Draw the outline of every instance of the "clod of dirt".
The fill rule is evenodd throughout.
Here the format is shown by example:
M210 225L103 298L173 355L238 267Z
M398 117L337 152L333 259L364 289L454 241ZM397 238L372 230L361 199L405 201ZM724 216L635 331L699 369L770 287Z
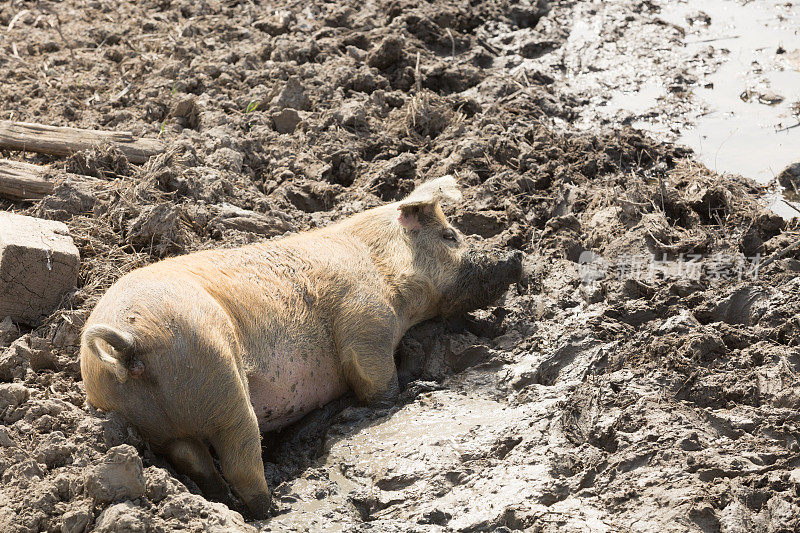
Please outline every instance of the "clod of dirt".
M347 150L340 150L331 154L327 159L328 164L321 174L323 178L330 182L339 184L347 187L353 184L357 176L358 164L357 155Z
M405 196L413 190L414 184L414 178L417 173L417 157L412 154L401 154L385 162L385 166L378 171L373 177L369 179L367 186L368 190L384 201L395 201Z
M711 22L711 16L703 11L697 11L686 15L685 20L691 25L703 25L708 26Z
M99 515L95 524L94 531L108 533L120 531L132 533L145 533L148 529L147 525L150 520L144 510L135 506L133 503L125 501L108 507Z
M748 258L776 253L796 241L797 226L760 208L761 188L734 175L719 175L690 160L691 153L626 127L630 114L607 115L615 90L644 97L643 80L662 80L667 93L647 113L646 119L672 125L692 88L724 54L719 47L686 47L693 31L679 16L665 23L662 3L524 1L337 3L165 2L159 14L137 2L117 3L113 30L92 23L108 15L99 4L67 0L50 5L71 50L40 15L8 1L0 6L0 24L24 61L0 62L0 110L23 121L127 130L167 142L170 150L120 176L96 153L87 165L103 170L104 179L66 180L35 207L1 201L0 208L65 221L81 253L78 290L37 330L0 326L0 418L0 531L169 530L253 531L236 512L206 499L117 416L87 407L78 365L79 333L93 302L123 273L162 257L211 247L232 246L323 225L404 195L427 178L455 174L465 199L446 213L478 248L521 249L526 255L524 278L498 305L457 320L426 322L407 332L396 353L403 400L387 412L374 411L346 397L310 414L294 426L263 438L265 469L279 513L257 527L275 530L535 530L547 533L641 527L655 531L794 531L800 526L798 439L800 396L800 262L796 250L753 276ZM87 492L86 479L116 446L133 446L142 462L127 483L136 499L97 501ZM87 79L107 80L98 94ZM620 63L619 48L633 51Z
M210 166L222 170L227 170L234 173L238 173L241 172L244 161L244 157L243 153L228 147L223 146L212 153L208 160Z
M454 112L444 99L427 91L423 91L422 93L411 98L403 110L399 110L402 126L409 135L414 134L433 139L443 132L447 127L459 121L463 117L458 113Z
M123 445L110 448L103 458L86 473L86 489L89 496L102 503L111 502L117 500L132 500L143 496L146 489L142 463L136 449L129 445Z
M189 238L182 210L170 202L144 207L138 216L127 224L126 241L137 249L148 249L158 256L162 256L170 252L179 252L184 250Z
M33 211L34 215L41 218L64 221L68 220L75 215L91 213L96 201L96 191L92 183L70 177L57 184L52 193L40 201Z
M402 37L395 35L389 35L381 43L368 53L367 58L367 63L370 67L374 67L380 69L385 69L393 65L401 60L403 56L403 49L405 45L405 41Z
M760 103L767 105L776 105L784 101L785 97L775 91L769 90L759 92L757 96Z
M364 129L368 127L367 112L365 105L362 102L355 101L345 103L332 113L335 121L343 127L354 129Z
M10 344L11 345L0 353L0 381L6 382L23 380L30 368L30 354L31 350L26 337L21 337Z
M459 215L456 221L457 226L463 233L479 235L484 238L489 238L499 234L508 227L507 220L504 213L496 211L480 211L476 212L468 212Z
M120 149L112 146L101 147L78 151L68 157L65 164L64 170L69 173L88 176L105 179L112 179L118 177L131 175L133 169L124 153Z
M782 186L796 195L800 194L800 162L796 162L786 167L778 176L778 181Z
M212 226L219 225L228 229L250 232L270 237L283 234L288 231L292 231L296 230L295 226L288 220L280 215L264 214L243 209L230 205L224 204L219 211L218 215L208 223Z
M21 332L19 327L13 321L10 316L6 316L0 323L0 349L9 346L11 342L20 336Z
M192 94L182 95L176 99L173 105L171 114L178 120L178 123L184 127L193 129L197 127L199 123L199 117L201 112L198 104L196 96Z
M4 383L0 385L0 406L4 409L10 409L18 406L28 399L30 392L28 388L19 383Z
M285 108L272 114L271 116L274 129L278 132L284 134L289 134L293 133L302 119L296 110L291 108Z
M291 76L286 82L281 90L271 103L274 106L276 106L280 109L289 108L297 110L308 110L310 105L310 101L298 76Z
M272 36L275 36L283 34L287 32L293 16L286 12L285 12L274 15L261 18L254 22L254 27Z

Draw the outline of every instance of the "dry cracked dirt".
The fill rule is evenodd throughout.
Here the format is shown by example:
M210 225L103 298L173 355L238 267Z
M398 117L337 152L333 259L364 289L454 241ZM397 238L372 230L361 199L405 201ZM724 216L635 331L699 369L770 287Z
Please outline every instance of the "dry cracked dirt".
M646 71L671 88L658 113L671 118L689 106L699 72L721 61L713 45L688 58L682 49L685 29L663 20L658 0L593 2L524 0L329 2L180 0L3 2L0 12L0 119L127 131L165 141L169 150L138 167L107 146L59 158L4 150L2 157L49 165L61 181L53 194L36 203L0 202L0 209L66 222L82 256L78 286L42 325L0 324L0 531L510 531L616 531L787 532L800 530L800 257L780 252L798 239L798 224L767 211L760 202L765 188L741 177L718 175L696 162L690 150L642 134L601 112L615 90L625 90ZM87 407L77 361L79 331L94 302L125 271L162 258L204 248L233 246L319 226L405 194L418 182L450 173L457 176L466 194L447 214L476 245L524 251L524 278L496 306L456 320L427 322L409 331L396 355L405 389L396 407L378 412L345 398L262 440L267 478L274 491L275 515L260 523L205 498L119 418Z

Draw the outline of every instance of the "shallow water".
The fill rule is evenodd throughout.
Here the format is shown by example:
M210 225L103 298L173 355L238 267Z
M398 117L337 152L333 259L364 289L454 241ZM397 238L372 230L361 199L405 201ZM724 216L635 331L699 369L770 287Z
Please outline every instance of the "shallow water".
M728 0L693 0L662 13L662 19L686 26L686 15L700 9L711 17L711 23L695 35L687 35L687 46L689 50L712 46L729 50L726 60L718 70L700 82L700 87L694 90L695 97L708 107L708 111L698 118L694 128L684 132L678 140L695 149L703 162L714 171L739 173L763 183L772 180L784 167L800 158L800 118L791 112L791 105L800 100L800 5L778 7L775 2L756 1L744 5ZM783 97L782 102L770 105L758 97L770 92Z
M692 97L702 110L693 121L694 125L681 131L676 141L692 148L701 162L716 172L740 174L764 184L771 182L786 166L800 159L800 111L795 107L800 100L800 4L757 0L745 4L728 0L692 0L662 9L661 18L687 30L686 42L687 52L696 53L711 46L716 56L722 53L722 62L716 71L699 80ZM789 217L799 214L779 195L772 195L766 199L774 211ZM710 16L710 24L689 24L686 17L700 11ZM637 126L652 129L640 121ZM783 100L770 103L777 96Z

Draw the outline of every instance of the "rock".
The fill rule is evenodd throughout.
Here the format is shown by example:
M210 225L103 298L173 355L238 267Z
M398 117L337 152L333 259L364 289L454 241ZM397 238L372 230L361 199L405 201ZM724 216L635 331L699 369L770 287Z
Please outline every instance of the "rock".
M126 499L130 500L138 498L144 495L146 490L142 462L135 448L125 444L109 449L103 459L88 472L85 481L86 490L97 502L109 502Z
M52 312L66 293L76 285L79 262L79 253L65 224L6 212L0 212L0 316L9 316L13 319L35 325Z
M301 121L301 117L295 109L289 108L284 108L283 110L276 112L271 115L274 129L278 132L284 134L290 134L294 132L297 126Z
M1 412L9 408L14 408L26 401L30 395L30 389L29 389L20 383L8 383L6 384L0 384L0 412Z
M796 193L800 193L800 162L796 162L786 167L778 176L779 183L785 188Z
M94 531L98 532L121 533L145 533L147 529L145 517L143 510L137 507L131 501L127 501L109 507L101 513L96 522Z
M311 104L305 93L305 89L297 76L291 76L287 81L284 87L278 95L273 99L272 104L281 109L288 108L299 110L307 110Z

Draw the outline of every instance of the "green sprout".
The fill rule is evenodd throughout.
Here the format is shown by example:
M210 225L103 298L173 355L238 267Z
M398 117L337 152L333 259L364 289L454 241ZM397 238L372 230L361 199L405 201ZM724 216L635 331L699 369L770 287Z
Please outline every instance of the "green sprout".
M256 100L252 100L248 105L245 112L247 114L249 114L255 111L259 107L260 103L260 101Z

